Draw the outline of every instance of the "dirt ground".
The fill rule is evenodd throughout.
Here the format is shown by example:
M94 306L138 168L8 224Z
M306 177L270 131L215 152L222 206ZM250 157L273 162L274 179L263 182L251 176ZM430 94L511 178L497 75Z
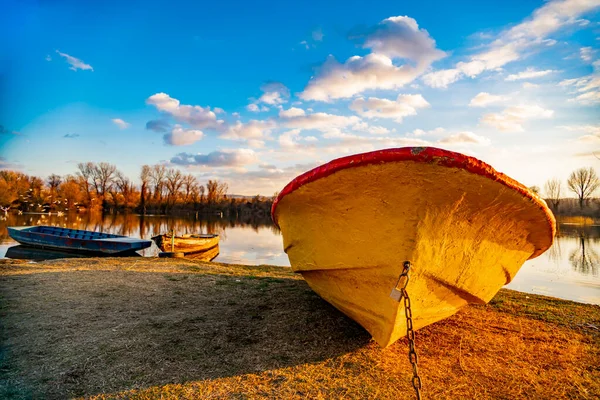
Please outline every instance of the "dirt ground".
M57 260L35 263L0 259L0 398L136 398L140 399L197 398L353 398L414 399L405 338L382 350L362 328L315 295L301 278L283 267L250 267L172 259L110 258ZM468 306L452 317L417 331L417 347L424 399L600 398L600 307L503 290L486 306Z

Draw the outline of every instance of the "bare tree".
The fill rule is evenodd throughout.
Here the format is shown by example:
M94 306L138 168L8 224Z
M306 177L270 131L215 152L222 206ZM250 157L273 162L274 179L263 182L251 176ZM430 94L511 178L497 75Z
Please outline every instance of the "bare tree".
M147 165L143 165L140 175L141 182L140 203L140 207L142 214L146 214L146 194L151 177L151 168Z
M190 195L191 199L194 204L194 208L196 208L198 204L203 202L204 200L204 195L205 189L203 185L200 185L196 183L196 184L191 187Z
M29 179L30 190L32 198L37 202L41 202L43 201L42 196L42 191L44 184L43 180L41 178L33 176L30 176Z
M539 196L540 194L540 188L537 186L530 186L528 189L535 194Z
M197 184L197 180L192 174L188 174L183 177L183 187L185 191L185 196L184 200L186 203L190 201L190 196L192 192L192 190Z
M75 206L79 202L83 200L86 194L82 189L81 180L84 179L80 176L66 175L63 180L58 189L58 193L64 204L66 208L71 208Z
M208 203L213 203L219 200L226 194L228 187L227 183L222 183L215 180L209 180L206 185L207 193L207 199Z
M47 178L46 182L49 188L50 192L50 200L51 204L53 202L56 195L57 190L62 181L62 179L59 175L53 174L52 174Z
M101 196L106 192L109 187L113 182L113 176L116 172L116 166L105 162L100 162L96 167L94 171L94 178L97 186L97 190Z
M123 205L127 206L127 204L131 199L131 197L134 191L134 185L122 172L117 170L115 173L114 183L111 187L113 190L110 191L113 201L115 208L118 208L118 203L119 195L122 196L125 204Z
M554 178L547 181L544 186L544 190L547 198L550 202L553 209L558 212L559 207L561 198L562 182L558 179Z
M150 172L150 178L152 183L154 187L154 191L153 196L155 201L162 201L162 194L164 183L165 176L166 172L166 166L157 164L152 166Z
M166 177L166 184L168 192L168 198L170 199L171 205L175 203L180 190L183 184L183 176L180 170L175 168L171 168L167 170Z
M597 176L593 168L581 168L571 173L571 174L567 182L569 189L575 193L578 196L580 209L583 209L583 205L590 198L593 193L600 185L600 180Z
M205 187L204 185L200 185L198 186L199 202L202 203L203 203L206 189L205 191Z
M93 172L95 168L95 164L91 162L86 163L78 163L77 168L78 166L78 171L79 170L77 174L81 179L78 180L85 192L87 197L88 205L91 201L91 195L90 188L93 183Z
M102 199L102 205L103 209L106 208L106 201L105 196L106 192L110 190L111 186L113 183L113 177L116 171L116 166L105 162L102 162L94 166L93 172L93 176L95 188L97 193Z

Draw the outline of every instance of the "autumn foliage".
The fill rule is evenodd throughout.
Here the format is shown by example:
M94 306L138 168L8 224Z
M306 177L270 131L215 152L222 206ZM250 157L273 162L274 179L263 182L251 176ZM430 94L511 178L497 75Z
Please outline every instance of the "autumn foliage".
M259 196L249 199L228 197L227 193L228 187L227 183L214 180L201 184L193 174L183 174L180 170L162 165L142 165L139 179L141 184L136 184L112 164L87 162L78 164L76 173L63 176L52 174L45 179L10 170L0 170L0 207L14 209L27 212L70 211L76 210L133 211L144 213L210 212L244 213L253 212L268 213L272 199Z

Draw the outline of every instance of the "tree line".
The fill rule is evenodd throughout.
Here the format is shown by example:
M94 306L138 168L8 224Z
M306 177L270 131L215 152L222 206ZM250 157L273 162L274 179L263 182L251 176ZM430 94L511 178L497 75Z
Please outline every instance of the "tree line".
M224 212L237 215L241 213L258 213L268 215L274 197L232 198L227 195L228 183L211 180L202 185L193 174L184 174L178 169L159 164L142 166L139 177L141 185L135 184L112 164L104 162L96 162L78 163L76 173L63 176L52 174L45 179L10 170L0 170L0 206L4 211L11 208L26 212L31 211L66 211L78 209L109 211L135 211L142 214L149 213L165 214L183 212ZM560 180L555 178L548 180L544 186L544 194L537 185L529 188L544 198L555 214L598 216L600 205L593 195L600 186L600 180L594 169L590 167L577 169L571 173L566 183L566 188ZM576 195L575 199L566 197L572 193Z
M227 194L228 184L214 179L202 184L191 174L184 174L178 169L159 164L142 166L139 177L141 183L137 185L111 163L97 162L78 163L76 173L63 176L52 174L45 179L10 170L0 170L0 206L5 210L11 208L26 212L70 211L83 209L106 212L135 211L142 214L151 213L163 214L185 212L265 213L269 211L273 199L269 197L255 196L251 199L243 198L233 198Z
M598 216L600 203L592 197L596 191L600 186L600 179L592 167L578 169L572 172L566 182L566 191L561 180L554 178L547 181L544 186L544 193L546 201L555 214L572 215L581 215ZM572 193L576 195L575 201L564 196ZM539 187L530 188L539 194Z

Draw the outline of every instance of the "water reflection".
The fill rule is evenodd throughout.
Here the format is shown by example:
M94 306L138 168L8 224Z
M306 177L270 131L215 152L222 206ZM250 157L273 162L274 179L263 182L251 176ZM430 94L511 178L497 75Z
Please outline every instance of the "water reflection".
M176 235L196 233L220 234L219 254L214 261L243 264L264 264L289 266L289 261L282 248L281 234L268 218L225 219L214 216L205 217L192 215L175 217L155 216L142 216L131 214L105 215L95 214L71 214L62 216L42 214L30 214L26 215L9 215L7 221L0 221L0 257L13 257L15 249L6 254L8 248L18 244L8 237L7 226L18 226L42 224L105 232L146 239L173 229ZM526 262L512 282L506 287L520 291L541 294L588 303L600 304L600 226L564 225L559 226L558 234L553 246L545 254ZM156 256L160 250L154 245L140 253L145 256Z
M8 235L7 226L48 225L110 233L146 239L159 234L165 233L173 229L176 235L196 233L220 234L220 255L212 254L215 261L250 264L268 264L287 265L287 258L281 250L281 242L279 230L268 217L254 217L248 216L235 219L228 219L217 216L205 216L192 214L188 216L163 216L127 214L73 213L61 216L37 213L39 214L9 214L6 221L0 221L0 257L11 257L15 251L6 254L8 248L17 244ZM156 256L160 250L153 244L151 248L140 251L143 256ZM230 241L228 235L233 235Z
M578 246L569 253L569 260L574 270L583 274L597 276L599 271L600 257L596 249L600 240L600 227L592 226L581 226L567 225L562 227L559 235L564 235L578 238L577 239Z
M7 248L5 256L8 258L30 260L37 261L67 258L85 258L90 256L82 254L45 249L28 247L26 246L17 245ZM140 257L140 255L134 252L130 252L132 253L120 254L119 257ZM103 255L96 255L93 257L103 257ZM106 255L107 257L111 255Z
M556 297L588 303L600 304L600 225L585 225L561 224L558 229L557 236L552 247L545 253L537 258L526 262L514 279L507 287L511 289Z

